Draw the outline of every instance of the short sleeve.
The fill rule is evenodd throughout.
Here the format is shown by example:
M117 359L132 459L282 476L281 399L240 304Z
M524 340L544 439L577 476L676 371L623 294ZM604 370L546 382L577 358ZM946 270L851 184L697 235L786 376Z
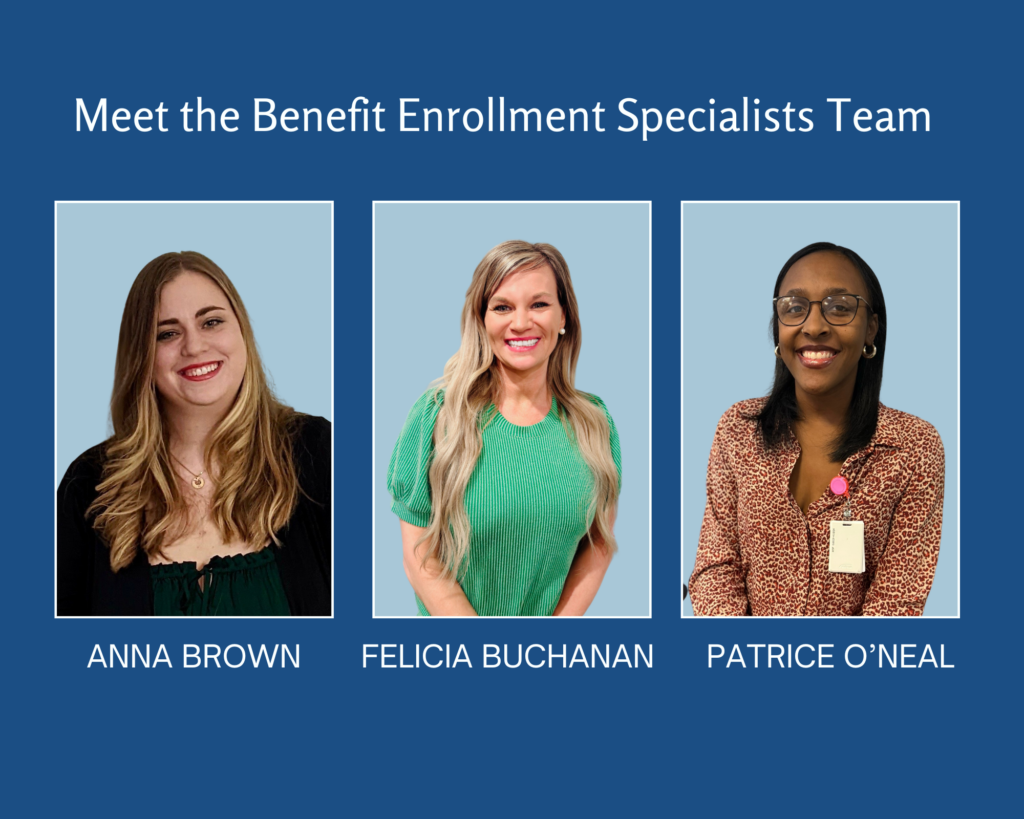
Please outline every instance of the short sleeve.
M601 398L591 394L590 400L602 409L608 422L610 430L610 435L609 439L612 458L618 473L619 481L618 489L621 493L622 483L622 470L620 440L616 425L607 407Z
M437 416L443 400L442 393L430 389L412 406L395 447L389 464L387 476L387 488L393 499L392 510L399 518L415 526L424 528L429 524L431 513L431 501L429 481L429 471L433 455L433 434Z

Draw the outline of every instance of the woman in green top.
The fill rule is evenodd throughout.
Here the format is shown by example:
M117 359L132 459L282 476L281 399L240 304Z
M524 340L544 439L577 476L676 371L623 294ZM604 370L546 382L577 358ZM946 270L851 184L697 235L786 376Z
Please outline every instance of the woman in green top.
M388 484L401 525L405 569L422 614L466 616L582 615L593 601L616 548L613 530L621 473L618 433L602 401L575 389L574 377L581 346L581 328L568 265L554 246L510 240L493 248L476 268L462 312L460 350L448 361L442 378L413 406L394 451L388 471Z

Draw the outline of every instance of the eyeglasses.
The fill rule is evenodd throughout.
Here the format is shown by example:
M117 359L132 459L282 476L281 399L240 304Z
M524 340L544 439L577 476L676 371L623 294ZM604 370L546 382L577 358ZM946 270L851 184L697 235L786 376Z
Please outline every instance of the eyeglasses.
M871 308L863 297L858 295L848 294L839 294L826 297L820 301L812 301L800 296L786 296L772 299L780 323L787 326L798 326L803 324L810 314L812 305L819 304L824 321L835 326L849 325L855 318L861 301L870 312Z

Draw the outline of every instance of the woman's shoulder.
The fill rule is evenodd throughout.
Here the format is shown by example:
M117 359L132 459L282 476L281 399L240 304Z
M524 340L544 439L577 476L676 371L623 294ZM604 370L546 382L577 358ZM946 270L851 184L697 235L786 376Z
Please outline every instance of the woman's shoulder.
M293 449L296 455L301 459L312 457L314 461L320 460L326 452L329 462L329 456L331 440L331 422L324 417L304 414L296 412L291 421L293 425Z
M617 446L618 434L617 427L610 411L604 400L598 396L594 394L581 391L578 391L578 395L585 398L591 403L602 410L610 429L610 433L613 441L613 447Z
M942 452L943 446L940 435L933 425L921 418L906 412L894 409L879 402L878 421L874 438L875 444L896 447L901 449Z
M87 450L77 457L69 466L61 482L61 492L87 492L95 494L95 488L101 479L106 458L107 441L106 441Z
M745 436L756 432L758 419L767 401L767 397L759 397L740 401L732 405L724 412L719 421L717 427L718 432Z
M432 429L436 421L437 416L444 402L445 390L441 387L430 387L416 400L407 416L406 427L414 423L421 426L425 425Z
M602 408L607 414L608 410L607 405L603 399L595 394L584 392L579 393L587 398L592 403Z
M313 448L330 441L331 431L331 422L325 418L318 416L296 413L294 421L296 425L296 438L298 443L309 446Z
M104 442L85 451L74 460L66 471L58 487L56 495L57 510L62 520L73 520L77 523L84 519L85 512L98 497L97 487L102 479L108 442Z

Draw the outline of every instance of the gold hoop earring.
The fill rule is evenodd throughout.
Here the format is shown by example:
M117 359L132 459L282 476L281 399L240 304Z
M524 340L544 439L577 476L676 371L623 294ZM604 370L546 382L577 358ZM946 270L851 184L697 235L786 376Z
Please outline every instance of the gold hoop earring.
M877 352L877 348L875 344L870 344L871 350L870 355L867 351L869 345L864 345L863 350L863 354L864 358L869 359L874 358Z
M780 349L779 345L776 345L774 349L774 353L776 357L781 359Z

